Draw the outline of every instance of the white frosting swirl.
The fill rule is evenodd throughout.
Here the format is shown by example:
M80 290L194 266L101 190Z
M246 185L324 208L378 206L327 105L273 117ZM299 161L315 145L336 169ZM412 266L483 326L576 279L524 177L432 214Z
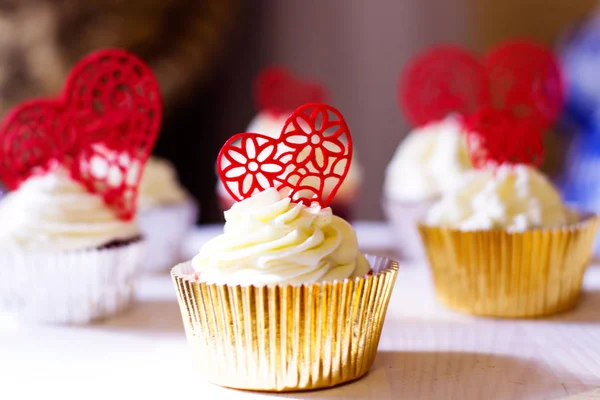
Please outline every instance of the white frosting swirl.
M116 240L125 240L134 238L140 234L134 221L121 221L100 196L90 193L81 185L70 178L69 173L58 166L53 172L29 178L16 190L6 195L0 202L0 248L15 248L39 251L46 250L74 250L96 248Z
M495 170L475 170L465 174L458 187L444 195L441 200L430 209L425 219L425 224L437 226L446 226L466 231L500 229L511 231L521 231L532 228L546 228L560 226L576 221L577 216L563 204L559 194L543 174L533 168L523 165L502 166Z
M173 165L167 160L156 157L150 157L145 165L139 187L138 203L138 207L142 210L162 205L174 204L184 202L189 197L186 191L179 183L177 174Z
M283 127L288 117L275 114L268 112L261 112L253 118L246 131L250 133L257 133L276 138L280 136ZM344 198L349 199L356 196L362 179L362 169L355 153L353 156L348 173L336 193L335 198L339 200ZM333 180L326 180L323 194L328 195L336 184ZM217 189L219 194L225 196L229 196L222 182L219 180L217 184Z
M370 269L368 262L358 249L357 237L352 227L344 220L331 214L331 208L308 207L293 203L274 189L268 189L234 205L225 215L226 222L223 234L207 242L193 259L192 264L201 281L220 284L254 285L258 286L284 284L296 285L338 280L366 275Z
M431 123L410 133L399 146L387 168L384 184L384 194L390 199L406 202L417 202L435 199L458 183L464 172L472 168L462 127L457 118L449 117L439 122Z

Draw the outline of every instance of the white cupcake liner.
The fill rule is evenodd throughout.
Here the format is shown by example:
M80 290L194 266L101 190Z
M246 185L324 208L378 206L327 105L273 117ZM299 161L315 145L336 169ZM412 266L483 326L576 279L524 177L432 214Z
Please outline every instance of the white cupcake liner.
M109 248L77 251L53 252L28 252L20 250L0 250L0 306L17 314L20 319L32 322L59 324L84 324L120 313L131 304L134 294L134 282L139 270L144 244L142 239L133 242Z
M154 272L167 271L175 265L183 260L182 251L182 246L186 236L194 225L198 214L198 207L195 202L190 200L176 204L155 207L145 210L140 210L138 216L138 222L146 243L145 253L143 259L144 270Z
M420 261L426 258L425 252L421 237L418 230L418 224L425 216L434 201L426 201L415 203L405 203L395 200L384 198L382 206L395 238L394 245L400 259L411 261Z

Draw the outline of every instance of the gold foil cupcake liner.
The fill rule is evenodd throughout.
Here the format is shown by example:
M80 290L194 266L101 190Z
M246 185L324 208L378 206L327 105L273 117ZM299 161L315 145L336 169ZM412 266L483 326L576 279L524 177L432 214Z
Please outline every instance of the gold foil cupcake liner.
M454 229L420 225L419 229L425 246L435 285L437 296L441 302L453 309L471 314L498 317L537 317L556 313L573 308L579 300L583 276L591 256L592 246L598 225L598 217L591 215L582 217L580 222L561 228L547 229L533 229L522 232L509 232L500 230L480 231L462 231Z
M330 387L360 378L368 372L374 360L388 304L397 274L398 264L386 258L368 256L373 272L363 277L330 283L318 283L299 286L285 285L272 287L234 286L199 283L191 278L192 268L189 262L174 267L172 272L188 341L192 351L194 361L202 377L217 385L239 389L269 391L295 391Z

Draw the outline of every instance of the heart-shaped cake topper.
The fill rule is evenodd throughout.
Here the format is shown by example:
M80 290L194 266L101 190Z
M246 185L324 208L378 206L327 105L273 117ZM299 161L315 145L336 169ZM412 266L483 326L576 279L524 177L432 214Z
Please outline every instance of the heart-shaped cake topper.
M255 96L257 105L259 110L269 112L274 114L287 116L294 110L304 104L313 103L322 103L326 101L326 91L323 85L316 82L305 81L295 76L288 70L282 67L270 67L264 69L257 77L255 83Z
M539 124L542 130L552 125L559 116L564 104L564 94L563 81L557 61L552 52L543 46L527 40L514 40L503 43L492 49L481 59L466 50L456 46L442 46L429 49L412 61L404 71L400 79L398 89L399 102L407 118L417 126L440 120L451 114L456 114L467 117L483 107L491 107L508 110L521 119L525 118L532 124Z
M347 124L339 111L329 105L321 104L306 104L295 110L287 120L279 137L274 138L258 133L242 133L232 136L221 149L217 162L218 171L225 188L235 201L241 201L269 188L284 190L293 201L309 206L315 203L326 208L337 192L349 170L352 157L352 140ZM325 187L333 187L328 192Z
M528 40L515 40L505 42L491 49L485 57L484 64L489 77L492 106L511 110L517 117L526 119L544 129L552 125L561 114L565 101L565 94L564 83L558 62L553 53L544 46Z
M404 111L407 118L416 126L421 126L431 122L438 121L452 114L465 116L473 113L481 107L490 103L490 96L488 79L485 69L479 60L468 51L457 46L446 45L428 49L412 61L400 76L398 87L399 102Z
M9 189L15 189L32 175L41 174L59 165L70 171L71 177L82 184L87 190L102 197L107 204L113 208L121 219L131 219L135 214L138 187L143 167L150 154L159 130L162 114L159 86L151 70L137 57L122 50L109 49L95 52L82 59L72 70L59 97L55 99L35 99L21 103L8 112L0 127L0 139L2 143L0 150L0 177Z
M467 144L471 160L474 167L479 169L486 168L494 168L504 165L526 164L534 166L538 166L542 163L544 150L543 141L543 132L537 124L528 119L520 118L509 110L501 110L490 107L485 107L470 117L465 124L467 135Z

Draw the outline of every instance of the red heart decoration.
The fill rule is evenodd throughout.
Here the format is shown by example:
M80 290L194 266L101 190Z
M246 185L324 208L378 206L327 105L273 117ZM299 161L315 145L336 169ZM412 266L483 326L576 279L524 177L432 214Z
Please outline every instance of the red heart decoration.
M490 107L485 107L473 115L466 121L467 143L471 160L475 168L497 167L504 164L527 164L539 167L543 159L544 148L543 144L542 133L538 126L527 119L520 118L508 110L501 110Z
M306 104L295 110L287 120L278 139L257 133L242 133L232 136L221 149L217 163L218 171L225 188L236 201L240 201L269 188L286 189L290 192L288 196L294 201L309 206L316 202L322 207L327 207L337 192L349 170L352 156L352 141L348 126L340 112L333 107L323 104ZM325 186L331 181L332 189L326 197Z
M151 70L141 60L127 52L113 49L95 52L82 59L70 73L60 96L55 99L40 99L27 101L10 110L0 127L1 150L0 176L9 189L15 189L30 176L45 172L59 163L70 170L72 178L83 184L87 190L102 197L107 204L115 209L121 219L131 219L135 214L137 191L143 166L148 158L158 134L162 115L162 110L159 86Z
M325 88L320 84L315 82L305 81L295 76L288 70L282 67L270 67L263 70L257 77L255 83L255 92L256 102L259 110L269 112L278 115L289 115L291 111L304 104L311 103L322 103L327 98Z
M467 115L474 112L482 106L490 103L490 98L488 78L485 69L479 60L468 51L457 46L441 46L428 50L413 60L401 75L398 86L399 101L408 119L417 126L440 120L453 113Z
M489 106L510 110L520 118L525 118L544 129L554 123L561 112L564 102L563 80L556 60L552 52L540 45L526 40L506 42L492 49L481 59L467 51L455 46L443 46L431 49L414 59L405 70L399 82L398 91L399 101L408 119L417 126L439 120L453 113L467 117L482 107Z
M527 41L507 41L492 49L485 57L483 61L489 77L492 105L497 108L505 108L511 110L517 117L526 119L544 129L552 125L560 115L565 101L564 84L558 63L551 51L544 47L535 43Z

